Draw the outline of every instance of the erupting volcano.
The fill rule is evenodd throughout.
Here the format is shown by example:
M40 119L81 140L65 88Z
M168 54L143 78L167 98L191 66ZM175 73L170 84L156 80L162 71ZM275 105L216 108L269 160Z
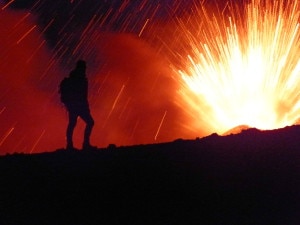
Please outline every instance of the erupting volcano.
M59 224L63 225L136 224L247 224L298 225L300 220L300 158L299 143L300 125L292 125L300 122L300 0L218 0L214 1L198 0L185 1L177 0L0 0L0 169L1 173L0 198L0 224ZM71 84L67 85L65 106L60 100L59 83L71 74ZM83 120L89 126L85 131ZM93 126L90 144L89 135Z
M17 0L13 1L0 1L1 35L1 52L0 75L3 82L0 86L0 153L17 151L36 152L63 147L66 122L66 117L59 102L57 87L60 80L66 76L77 59L82 58L88 62L88 73L91 85L90 90L90 102L96 125L91 139L99 146L106 146L111 143L122 145L172 141L178 138L194 138L216 133L222 134L234 127L243 125L260 129L274 129L295 124L299 121L300 105L300 62L299 58L300 46L300 32L299 28L300 10L299 1L261 0L214 2L196 0L192 2L176 1L92 1L46 1L30 2ZM82 129L74 134L77 144L80 140Z
M300 62L299 58L300 46L299 37L300 39L299 22L300 8L299 1L267 1L254 0L241 6L233 1L228 2L223 8L215 7L213 13L203 4L196 4L191 12L176 21L177 29L175 43L171 46L179 46L175 51L171 50L174 57L180 57L181 61L173 67L183 80L182 84L181 95L184 101L183 106L195 114L192 123L198 123L199 130L205 125L206 131L223 133L229 129L243 124L261 129L273 129L295 124L299 118L300 110L299 88L300 84Z

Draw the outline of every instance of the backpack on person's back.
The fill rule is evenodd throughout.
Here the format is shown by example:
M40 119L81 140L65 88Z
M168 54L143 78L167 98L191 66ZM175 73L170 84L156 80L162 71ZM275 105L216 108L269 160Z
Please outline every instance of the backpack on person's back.
M69 77L65 77L61 82L59 86L60 99L62 103L66 105L71 102L73 101L74 95L74 88L72 84L72 79Z

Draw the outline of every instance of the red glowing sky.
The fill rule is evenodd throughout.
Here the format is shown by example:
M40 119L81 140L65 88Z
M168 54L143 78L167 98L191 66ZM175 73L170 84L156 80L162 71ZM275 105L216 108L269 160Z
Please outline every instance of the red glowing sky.
M78 59L87 61L87 71L90 87L89 92L90 108L96 123L91 138L91 143L103 148L110 144L123 145L131 145L173 141L178 138L186 139L205 136L213 132L223 132L238 125L247 125L258 127L276 128L293 124L297 121L300 108L298 89L300 81L298 74L300 66L299 55L299 4L293 1L277 4L267 1L214 1L149 0L137 1L123 1L119 0L103 1L90 0L60 1L6 0L0 2L0 79L0 154L19 152L34 153L54 150L65 147L65 132L67 124L67 112L59 101L58 86L61 80L69 74ZM84 125L80 119L74 135L75 148L81 146ZM276 58L279 63L269 63L271 58ZM253 72L251 68L257 68L261 73ZM254 101L252 92L257 93Z
M57 89L60 80L69 73L78 57L86 57L90 84L90 98L91 110L96 123L91 138L92 143L100 147L105 147L111 143L119 145L128 145L170 141L182 137L186 138L200 136L201 132L192 131L185 123L189 116L176 104L176 93L178 88L167 62L151 46L136 35L129 32L113 33L109 31L97 31L97 39L88 46L82 44L79 48L84 50L88 48L90 51L67 58L58 56L56 52L69 48L63 45L52 46L45 37L44 28L38 24L38 16L28 10L19 10L8 8L3 3L0 12L0 53L1 57L0 68L1 83L0 88L0 154L19 152L36 152L51 151L65 146L65 130L67 123L67 114L59 100ZM82 139L83 125L80 121L74 135L75 145L80 148Z

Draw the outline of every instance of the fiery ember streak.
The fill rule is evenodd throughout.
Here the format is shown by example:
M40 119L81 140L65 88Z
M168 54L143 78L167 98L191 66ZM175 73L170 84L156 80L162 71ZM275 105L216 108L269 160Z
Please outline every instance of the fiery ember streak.
M220 7L212 12L203 3L195 4L192 14L177 19L177 42L172 45L180 46L173 56L179 57L183 64L173 64L173 69L183 78L181 94L189 108L194 112L195 120L203 120L207 124L206 131L211 132L218 132L222 133L231 128L242 124L261 129L275 129L296 123L300 112L300 62L299 58L300 52L300 35L299 26L300 10L299 1L285 1L255 0L242 6L231 2L221 9ZM203 129L203 121L197 125Z

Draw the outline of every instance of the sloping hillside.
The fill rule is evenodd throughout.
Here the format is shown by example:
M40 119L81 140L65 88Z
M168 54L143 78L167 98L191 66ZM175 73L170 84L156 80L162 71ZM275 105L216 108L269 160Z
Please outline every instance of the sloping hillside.
M239 134L224 136L213 135L195 140L179 140L169 143L122 147L113 147L87 152L80 151L70 152L63 150L47 153L29 155L23 154L8 155L0 157L0 224L41 224L45 225L64 224L149 224L153 225L178 224L275 224L298 225L300 220L300 149L299 144L300 126L293 126L278 130L264 131L249 129Z

